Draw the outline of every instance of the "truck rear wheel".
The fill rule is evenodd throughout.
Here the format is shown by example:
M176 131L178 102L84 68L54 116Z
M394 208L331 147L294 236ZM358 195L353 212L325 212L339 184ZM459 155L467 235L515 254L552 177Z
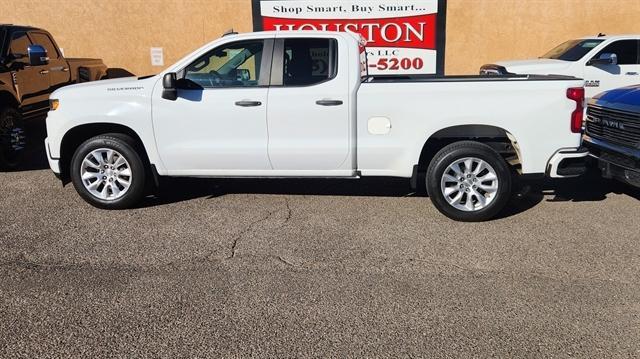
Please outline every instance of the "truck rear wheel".
M21 114L15 108L5 108L0 111L0 170L9 170L16 169L22 162L24 158L26 145L26 138L24 126Z
M478 142L468 141L460 141L447 146L438 152L430 163L427 173L426 183L428 194L436 208L449 218L460 221L471 222L485 221L494 217L504 208L510 198L512 177L507 163L497 152L487 145Z
M145 192L146 176L144 163L136 150L136 142L131 137L121 134L107 134L91 138L78 147L72 158L70 170L71 178L76 190L83 199L95 207L106 209L122 209L131 207L140 201Z

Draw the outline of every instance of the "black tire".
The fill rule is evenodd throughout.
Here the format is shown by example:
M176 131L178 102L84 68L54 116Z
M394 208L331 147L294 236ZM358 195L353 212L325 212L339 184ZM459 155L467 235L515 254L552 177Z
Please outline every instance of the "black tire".
M23 120L19 111L13 108L5 108L0 111L0 170L14 170L20 166L24 160L26 148L26 134Z
M446 216L457 221L472 222L486 221L494 217L505 207L511 197L512 174L508 165L501 155L487 145L472 141L461 141L446 146L435 155L428 168L426 179L426 185L428 194L436 208ZM441 187L441 183L446 170L457 161L466 158L474 158L484 161L492 167L497 178L497 189L494 193L489 195L492 199L484 208L466 211L454 207L446 198ZM478 202L476 197L471 197L467 194L462 193L461 202L472 201L471 206ZM451 183L447 181L443 186L455 186L455 182ZM458 191L449 195L456 199ZM469 190L481 193L481 189ZM476 162L475 169L480 166ZM474 182L470 184L476 183L474 174L473 178ZM460 183L468 186L469 183Z
M140 153L139 145L129 136L122 134L104 134L92 138L86 141L78 147L73 156L70 167L70 176L75 189L84 200L93 206L104 209L124 209L133 207L145 196L147 171ZM84 159L88 155L93 151L99 149L109 149L114 150L121 154L127 161L131 170L130 185L125 193L121 197L113 199L104 199L94 196L85 186L81 177L81 172Z

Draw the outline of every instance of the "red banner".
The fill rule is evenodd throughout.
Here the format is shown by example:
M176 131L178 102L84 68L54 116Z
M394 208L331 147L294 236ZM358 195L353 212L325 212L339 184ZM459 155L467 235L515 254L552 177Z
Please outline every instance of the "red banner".
M300 30L345 31L350 31L361 34L367 42L367 47L395 47L429 49L436 49L436 14L392 18L364 19L302 19L267 17L262 17L264 30L275 30L279 31Z

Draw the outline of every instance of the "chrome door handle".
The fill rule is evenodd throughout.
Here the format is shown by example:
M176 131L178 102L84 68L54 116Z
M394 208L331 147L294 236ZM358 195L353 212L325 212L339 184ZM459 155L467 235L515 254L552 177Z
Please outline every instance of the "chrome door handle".
M260 106L263 104L259 101L253 101L248 100L244 100L235 102L236 107L237 106L244 107L253 107Z
M638 75L638 72L626 72L626 75Z
M339 100L333 100L323 99L325 100L320 100L316 101L317 106L318 105L325 106L338 106L343 104L343 101Z
M62 71L65 72L69 72L69 68L62 68Z
M39 73L43 75L48 74L49 72L49 70L41 70Z

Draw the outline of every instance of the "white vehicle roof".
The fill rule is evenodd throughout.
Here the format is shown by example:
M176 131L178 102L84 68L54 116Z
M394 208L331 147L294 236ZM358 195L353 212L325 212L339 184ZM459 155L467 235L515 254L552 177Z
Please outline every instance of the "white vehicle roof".
M614 35L594 36L589 36L580 38L578 39L591 40L600 40L621 39L640 39L640 34L622 34L620 35Z
M308 37L328 35L337 36L342 36L347 35L352 37L357 40L360 40L361 36L356 33L347 31L342 32L334 31L306 30L283 30L279 31L263 31L240 33L230 33L221 37L251 37L249 38L264 36L287 35L287 34L304 35ZM210 43L212 43L219 39L216 39Z
M183 67L189 62L194 60L198 57L218 44L224 42L229 39L248 39L246 40L280 36L293 35L303 37L325 37L330 36L337 37L341 37L346 40L351 39L359 44L362 38L358 34L351 32L319 31L312 30L296 30L292 31L265 31L241 33L228 33L212 41L207 43L184 57L158 74L163 75L168 72L175 71Z

